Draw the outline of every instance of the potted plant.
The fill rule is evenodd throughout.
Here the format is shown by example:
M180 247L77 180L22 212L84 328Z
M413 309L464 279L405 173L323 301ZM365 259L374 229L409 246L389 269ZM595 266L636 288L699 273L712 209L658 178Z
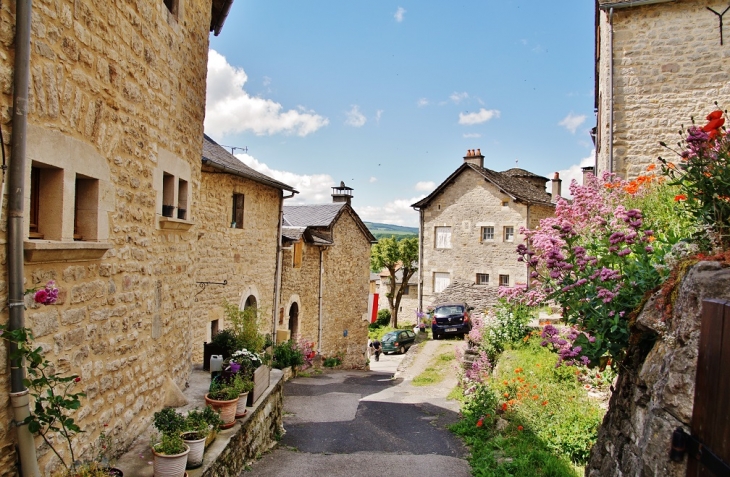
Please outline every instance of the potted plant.
M215 410L220 412L220 416L223 422L220 428L225 429L232 427L235 423L235 416L240 392L240 388L236 388L224 380L222 375L213 380L209 389L209 393L205 395L206 404Z
M182 208L178 208L177 217L179 219L184 220L186 216L186 209Z
M161 434L152 447L154 457L153 461L154 473L155 477L184 477L187 459L190 449L184 442L181 435L185 428L185 417L170 408L166 408L154 414L153 423L155 427Z
M166 217L172 217L175 207L174 205L164 205L163 203L162 208L162 215Z
M223 329L213 336L210 343L204 343L204 357L203 370L210 371L210 359L212 355L222 355L223 359L230 358L233 352L239 348L236 337L233 331L229 329Z
M187 458L187 463L186 468L190 469L200 467L203 462L203 456L205 448L205 443L209 434L210 426L207 421L204 412L197 408L189 411L185 417L184 426L183 431L181 435L185 443L190 449Z
M233 380L234 387L239 390L239 395L235 417L237 419L245 416L247 412L246 407L249 393L253 390L254 385L253 381L244 377L241 373L237 373Z
M220 416L220 413L209 406L205 406L202 413L205 419L209 426L209 432L205 444L206 448L214 441L221 426L223 422Z

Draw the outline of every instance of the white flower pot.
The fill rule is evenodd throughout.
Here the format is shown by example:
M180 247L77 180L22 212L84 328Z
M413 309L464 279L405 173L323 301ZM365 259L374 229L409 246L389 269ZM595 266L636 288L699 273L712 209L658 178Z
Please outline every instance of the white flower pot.
M187 456L190 451L189 446L186 451L180 454L172 455L159 454L153 449L154 459L153 461L154 477L184 477L186 473Z
M191 469L196 468L201 466L203 462L203 457L205 448L206 438L199 439L195 440L187 440L183 434L183 439L185 443L190 448L189 452L187 456L187 461L186 468Z
M235 417L236 419L244 417L247 413L246 406L248 398L248 392L239 395L236 411Z

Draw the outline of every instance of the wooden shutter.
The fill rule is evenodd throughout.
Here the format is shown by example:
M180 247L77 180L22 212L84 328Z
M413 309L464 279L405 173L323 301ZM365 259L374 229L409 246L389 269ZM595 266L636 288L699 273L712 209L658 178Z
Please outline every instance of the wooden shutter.
M244 209L244 194L233 194L233 209L232 220L235 224L235 228L243 229Z

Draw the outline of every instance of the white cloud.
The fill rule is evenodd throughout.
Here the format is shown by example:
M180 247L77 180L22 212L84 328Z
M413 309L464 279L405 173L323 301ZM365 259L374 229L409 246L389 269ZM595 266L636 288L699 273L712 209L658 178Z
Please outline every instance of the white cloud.
M570 187L572 180L576 180L578 184L582 184L582 167L594 166L595 162L595 150L592 150L590 155L580 160L579 164L573 164L568 169L558 170L562 183L561 196L571 198ZM547 188L548 192L551 192L551 183L547 182ZM553 174L552 173L546 176L552 178Z
M455 104L459 104L462 101L468 99L469 95L465 92L460 93L456 92L453 92L449 97Z
M399 199L389 202L382 206L367 206L359 207L353 202L354 208L362 220L367 221L397 225L418 227L418 213L410 205L420 200L426 196L421 196L408 199Z
M379 123L381 118L384 111L380 109L376 111L376 115L375 120L378 125Z
M434 181L418 181L415 186L415 190L422 191L429 191L429 192L435 189L436 185Z
M482 108L477 112L473 113L459 113L459 124L464 125L471 125L480 124L488 121L495 117L499 118L501 113L497 110L489 110Z
M395 14L394 13L394 17L398 23L402 22L404 18L404 15L406 12L405 8L399 7L398 8Z
M209 50L206 106L205 131L214 136L250 131L258 135L270 135L281 133L305 136L316 131L329 123L328 119L311 111L284 110L282 105L274 101L249 95L243 88L248 78L244 70L230 65L225 58L214 50ZM269 79L263 81L268 84Z
M285 205L299 205L304 204L327 203L331 202L331 187L337 184L329 174L311 174L301 175L290 172L277 170L271 168L266 164L247 154L237 154L236 157L250 167L259 172L291 186L300 192L292 198L285 201Z
M369 180L370 183L374 183L377 182L377 178L373 176L371 176Z
M480 133L465 133L464 135L463 133L463 138L478 138L482 136Z
M429 100L426 98L420 98L417 102L417 106L420 107L424 107L428 105L429 105Z
M263 79L263 85L268 87L271 83L271 78L267 76L264 76Z
M345 124L354 127L361 127L367 122L367 118L360 112L358 105L353 105L350 111L346 112L347 120L346 118Z
M562 120L558 124L564 127L573 134L575 134L577 129L584 123L586 119L586 115L576 115L571 112Z

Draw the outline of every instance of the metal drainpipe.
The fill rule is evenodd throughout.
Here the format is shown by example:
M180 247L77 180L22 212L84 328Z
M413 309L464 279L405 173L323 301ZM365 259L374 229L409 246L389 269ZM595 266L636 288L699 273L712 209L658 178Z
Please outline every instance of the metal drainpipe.
M614 167L614 146L613 148L614 132L613 126L614 118L614 72L613 23L613 7L609 11L609 64L609 91L610 91L609 116L609 173L613 173Z
M419 311L423 313L423 275L422 271L423 251L423 234L424 216L423 209L419 209L419 254L418 273L419 271L418 280L418 303Z
M284 196L282 189L278 225L278 236L276 258L276 265L273 303L272 324L272 342L276 344L277 318L277 312L280 306L280 297L283 263L282 265L283 258L282 235L283 212L284 200L293 197L296 193L294 190L290 196ZM293 337L289 336L291 340Z
M16 0L16 20L13 111L12 126L11 155L8 178L7 235L9 331L24 328L24 305L23 294L24 290L23 233L23 212L25 193L24 183L26 163L27 111L30 61L31 10L32 4L31 0ZM11 372L11 390L10 397L16 428L22 475L26 477L40 477L37 460L34 440L26 425L16 425L29 415L29 392L22 383L25 376L24 362L13 359L10 364ZM10 354L18 348L12 342L9 347Z

